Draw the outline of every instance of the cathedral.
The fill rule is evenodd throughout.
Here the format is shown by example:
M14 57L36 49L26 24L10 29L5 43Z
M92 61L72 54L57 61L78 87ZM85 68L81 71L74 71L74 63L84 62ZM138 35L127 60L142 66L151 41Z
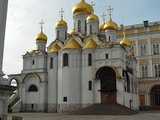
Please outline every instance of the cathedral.
M14 112L64 112L77 110L95 104L119 104L134 110L144 109L147 107L155 107L160 105L160 94L158 94L160 90L160 81L159 83L160 71L159 47L160 39L160 22L152 22L146 21L142 24L132 25L128 26L120 25L113 20L112 15L112 8L109 6L108 13L109 18L102 23L100 21L94 10L93 6L88 3L84 0L80 0L72 9L74 25L73 31L69 33L67 24L62 14L61 19L57 22L55 27L56 35L55 40L47 46L47 36L43 30L43 26L41 26L41 32L35 37L37 49L36 50L28 51L23 56L23 69L20 74L15 74L9 75L10 83L15 80L17 83L17 91L9 103L9 108ZM62 9L61 13L63 13Z

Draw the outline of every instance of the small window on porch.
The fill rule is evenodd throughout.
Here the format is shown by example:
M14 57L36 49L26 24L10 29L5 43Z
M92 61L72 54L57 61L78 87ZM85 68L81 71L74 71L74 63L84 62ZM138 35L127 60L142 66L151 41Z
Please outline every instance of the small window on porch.
M106 53L105 58L108 59L109 57L108 53L107 55Z
M88 84L88 90L91 91L92 89L92 81L89 81Z
M63 97L63 102L67 102L67 97Z

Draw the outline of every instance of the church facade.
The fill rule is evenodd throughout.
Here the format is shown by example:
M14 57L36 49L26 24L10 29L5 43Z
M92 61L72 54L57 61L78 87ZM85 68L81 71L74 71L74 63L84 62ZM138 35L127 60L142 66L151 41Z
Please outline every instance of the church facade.
M47 38L43 31L43 27L41 27L41 31L36 37L36 41L37 49L23 55L23 71L19 74L9 75L11 83L13 79L17 81L18 88L14 103L11 107L13 111L33 112L60 112L71 111L86 107L93 104L119 104L132 109L137 110L141 107L154 105L158 106L160 102L159 99L159 95L155 94L159 89L158 85L159 71L160 71L158 54L159 52L159 44L160 40L159 33L160 27L159 23L149 23L145 20L145 24L129 26L118 26L118 24L112 20L111 11L113 10L109 7L109 19L102 24L100 24L99 17L94 12L93 7L84 0L80 0L80 2L73 7L73 13L74 27L72 32L68 33L68 28L67 23L62 16L56 25L56 39L46 48Z

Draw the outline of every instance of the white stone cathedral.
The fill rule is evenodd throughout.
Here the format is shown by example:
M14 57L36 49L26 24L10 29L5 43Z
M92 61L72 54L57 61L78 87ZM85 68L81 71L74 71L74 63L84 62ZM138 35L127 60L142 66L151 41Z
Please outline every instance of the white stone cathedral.
M18 89L17 94L18 99L14 100L15 105L11 107L13 111L18 111L29 112L33 111L38 112L58 112L71 111L86 107L93 104L119 104L135 110L139 109L139 103L137 91L136 70L136 59L133 52L133 42L125 37L126 36L120 38L117 32L119 28L118 24L112 20L111 13L112 9L109 7L109 20L100 25L99 17L95 14L93 7L84 0L80 0L80 2L73 7L73 11L74 28L72 32L68 33L68 29L67 22L62 18L57 22L55 30L56 30L56 38L46 49L47 37L43 31L43 27L41 28L41 32L37 35L36 40L37 49L23 55L23 69L20 74L10 75L10 80L17 80Z

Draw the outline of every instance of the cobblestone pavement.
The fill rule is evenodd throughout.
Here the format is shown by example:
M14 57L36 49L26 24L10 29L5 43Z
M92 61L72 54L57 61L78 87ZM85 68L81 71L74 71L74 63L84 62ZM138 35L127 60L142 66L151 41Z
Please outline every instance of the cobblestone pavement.
M145 112L147 113L142 112L134 115L125 116L121 116L117 115L118 116L114 116L106 115L108 116L98 115L73 115L57 114L53 113L48 114L42 113L23 113L11 114L8 116L13 116L11 115L17 116L21 116L25 119L23 120L160 120L160 112Z

